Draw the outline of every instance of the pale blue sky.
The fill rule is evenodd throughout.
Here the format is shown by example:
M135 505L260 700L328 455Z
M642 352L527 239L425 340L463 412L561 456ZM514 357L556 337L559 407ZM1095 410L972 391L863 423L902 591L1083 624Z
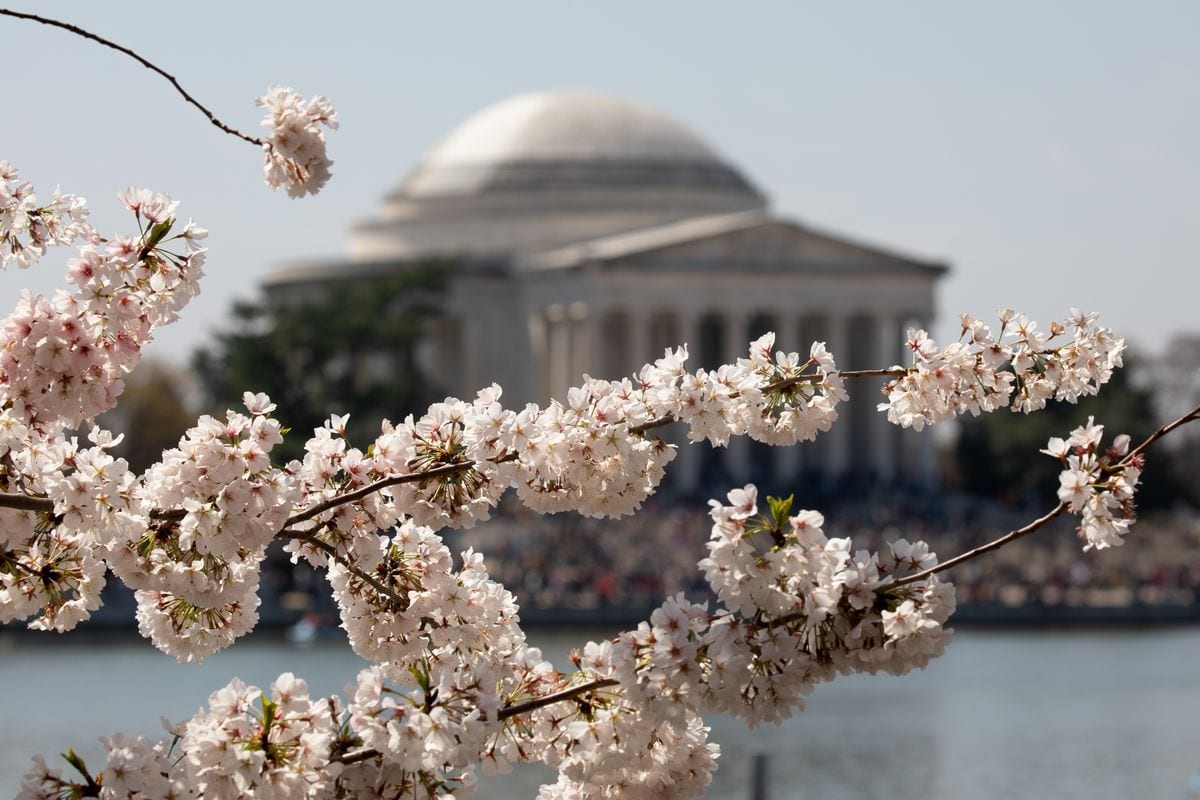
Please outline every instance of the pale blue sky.
M502 4L99 3L76 1L13 6L70 20L135 49L157 62L227 122L255 133L260 115L252 101L273 81L332 98L343 127L330 138L335 177L320 197L296 201L265 189L255 149L213 129L163 81L124 57L58 30L0 17L6 65L0 151L47 195L55 186L87 196L104 231L128 228L113 195L127 185L147 185L183 201L182 211L211 229L209 280L182 322L162 332L153 354L183 358L223 315L232 296L250 296L267 267L281 260L340 255L349 223L369 215L377 201L453 126L488 103L531 89L590 89L620 94L660 107L696 130L769 194L777 211L805 222L954 264L939 296L939 339L954 332L959 310L984 316L1003 303L1046 321L1078 303L1139 344L1154 351L1175 331L1195 331L1200 241L1200 2L840 3L540 3ZM58 285L67 254L62 251L32 272L0 277L6 298L28 283L43 291Z

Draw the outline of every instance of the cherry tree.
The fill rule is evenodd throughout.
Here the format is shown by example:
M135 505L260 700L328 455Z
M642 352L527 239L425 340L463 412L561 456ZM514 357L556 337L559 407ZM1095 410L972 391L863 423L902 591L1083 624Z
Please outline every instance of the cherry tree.
M268 396L246 392L243 408L200 419L160 461L139 474L109 453L117 440L92 421L119 401L123 381L158 328L174 321L201 286L205 230L179 213L179 203L148 189L125 189L117 198L133 217L127 232L103 235L89 224L87 204L69 193L42 200L12 164L0 161L0 260L5 268L30 268L54 247L73 248L63 289L50 298L24 293L0 326L0 621L26 620L32 629L67 632L96 610L109 574L136 591L138 629L156 647L182 661L201 660L255 628L261 563L272 541L325 574L352 648L368 662L342 697L312 697L302 679L286 672L265 689L231 680L194 717L169 724L161 741L116 733L104 739L105 763L89 765L68 749L65 765L36 758L23 783L22 798L466 797L483 776L534 760L557 768L558 782L542 787L538 798L700 797L716 766L720 748L708 742L704 714L730 714L753 726L794 715L817 684L854 672L901 674L924 666L947 646L956 593L942 573L1044 527L1062 514L1075 515L1083 549L1121 546L1134 518L1134 496L1147 448L1200 414L1195 408L1136 445L1093 422L1049 441L1043 453L1062 464L1057 504L1041 517L976 549L940 561L923 542L894 541L874 553L825 535L823 515L743 485L710 502L711 536L699 565L716 599L712 606L670 596L635 630L581 645L569 664L552 665L525 639L512 593L490 578L478 552L451 553L437 532L484 521L509 489L533 511L613 518L634 514L659 486L677 450L657 434L666 425L684 426L689 440L724 447L735 435L782 447L811 441L834 425L852 380L886 376L880 412L897 425L921 430L966 413L1029 412L1096 393L1120 365L1125 341L1076 309L1044 329L1009 309L992 325L964 314L959 339L943 348L918 329L908 333L909 364L843 371L822 342L803 353L776 351L772 333L748 343L745 357L711 370L689 368L685 344L620 380L587 378L548 404L506 409L501 386L483 387L470 399L449 398L398 422L383 420L373 442L349 442L345 416L333 415L304 442L304 459L281 464L271 454L287 435ZM320 190L331 174L325 136L338 123L330 102L273 86L258 102L266 111L261 139L227 127L160 68L128 49L67 23L1 9L0 14L55 26L121 51L167 79L217 127L261 149L266 183L297 198Z

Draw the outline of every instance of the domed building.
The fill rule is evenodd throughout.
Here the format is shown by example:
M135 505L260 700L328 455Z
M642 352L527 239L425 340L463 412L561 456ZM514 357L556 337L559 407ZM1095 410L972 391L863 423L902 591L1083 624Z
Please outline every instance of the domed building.
M901 363L905 327L928 326L934 313L934 288L947 266L897 254L771 214L765 197L745 175L688 128L653 108L601 94L556 92L523 95L500 102L471 116L431 151L385 199L376 216L353 227L345 261L289 265L273 271L264 284L270 295L284 299L321 290L328 283L390 273L416 261L450 258L456 263L442 314L428 329L424 376L451 394L466 397L493 381L502 385L510 408L561 396L583 375L618 378L672 346L688 342L693 365L712 366L745 355L749 341L772 329L781 348L807 350L807 343L822 339L845 369ZM706 446L681 448L675 484L691 490L714 475L733 481L809 474L832 480L851 475L886 481L928 482L934 473L927 438L914 440L888 425L876 411L878 383L853 383L848 421L808 446L757 452L744 440L714 454Z

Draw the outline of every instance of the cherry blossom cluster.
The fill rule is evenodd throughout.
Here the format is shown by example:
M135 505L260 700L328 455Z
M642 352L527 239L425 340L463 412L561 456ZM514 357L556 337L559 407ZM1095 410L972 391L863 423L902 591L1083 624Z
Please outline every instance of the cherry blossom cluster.
M699 563L720 604L701 637L693 641L704 651L707 664L704 692L709 709L738 715L752 724L782 718L798 707L817 682L841 673L882 670L898 674L922 666L943 650L950 633L941 628L955 608L953 587L929 573L917 581L907 579L937 564L924 542L893 541L888 557L853 549L849 539L828 539L823 532L823 516L811 510L790 514L790 500L771 500L769 513L758 515L756 489L752 485L730 493L728 506L712 501L713 526L708 557ZM684 647L685 619L676 611L663 615L664 626L651 619L655 660L665 639ZM692 606L685 617L700 620L701 610Z
M155 326L170 321L191 292L194 229L182 233L186 254L159 256L176 208L166 197L131 191L123 198L139 219L140 238L85 245L70 271L94 330L113 331L102 342L126 342L87 375L107 391L79 407L53 407L50 400L84 392L55 358L32 356L42 393L24 392L4 407L0 425L8 451L4 490L51 500L53 512L4 509L0 590L7 619L40 613L33 626L66 630L97 606L106 566L137 592L139 630L181 661L203 658L254 627L259 567L269 541L283 536L292 554L325 569L353 649L372 663L342 700L310 701L302 685L283 675L270 696L235 682L213 696L210 707L176 728L178 755L164 744L112 736L100 783L115 796L198 796L345 797L371 792L467 796L477 771L503 771L513 762L535 760L554 766L560 775L539 797L696 797L707 787L720 750L707 741L704 713L731 713L754 725L793 714L818 683L849 672L906 672L940 653L951 633L943 627L954 607L953 588L931 573L936 561L923 543L894 542L886 556L853 550L849 541L824 537L822 516L776 501L760 516L754 486L732 492L727 504L713 502L713 537L701 566L719 603L714 611L680 596L670 598L637 629L584 648L571 672L559 673L524 641L512 595L488 577L479 555L468 551L458 565L434 530L484 520L509 486L536 511L616 516L632 513L657 488L675 451L652 431L674 420L688 426L689 439L723 445L737 434L778 445L810 440L831 426L846 395L836 363L820 342L807 355L775 352L771 333L751 343L747 357L713 370L687 371L687 348L672 350L623 381L585 380L561 401L505 410L498 385L482 390L471 403L450 398L383 430L364 452L346 441L346 417L332 416L306 443L304 460L277 469L269 455L284 436L268 397L246 393L247 412L204 418L141 477L110 456L111 435L93 429L90 448L60 434L64 426L112 403L119 380ZM71 784L40 762L25 782L28 797L51 796ZM45 321L15 326L14 341L48 341ZM123 323L123 307L137 300L137 325Z
M231 412L223 422L207 416L140 478L129 472L125 461L106 452L117 443L105 430L91 429L92 447L81 447L74 437L11 452L14 476L41 476L40 488L53 503L53 514L4 509L1 517L8 523L0 537L0 619L7 621L41 613L31 626L66 631L99 607L106 566L137 593L139 629L159 647L183 660L203 658L252 628L257 620L259 563L296 502L296 488L283 471L270 466L269 451L282 440L279 423L267 416L274 408L265 397L246 394L250 416ZM157 511L164 506L179 510L169 514Z
M74 195L56 193L49 203L39 204L34 188L29 182L21 180L17 169L7 161L0 160L0 269L12 263L24 269L42 257L51 246L72 244L77 241L94 237L95 233L87 221L88 211L84 200Z
M354 564L376 543L376 533L406 519L430 526L466 526L486 517L507 487L540 512L575 510L597 516L631 514L656 488L676 450L649 432L676 417L709 437L724 441L744 431L771 440L809 438L830 425L843 392L834 361L818 343L805 363L795 354L772 354L770 334L751 344L748 358L714 371L686 372L687 349L672 350L625 381L588 380L568 393L566 404L529 405L519 413L502 408L500 387L485 388L471 404L451 398L396 426L387 424L366 453L347 445L344 417L331 417L308 442L303 463L273 468L269 453L283 437L269 398L246 394L249 415L230 412L224 421L205 416L158 465L138 477L106 452L113 443L104 431L93 431L95 447L84 448L57 433L63 425L111 406L122 375L155 325L171 320L187 262L183 255L148 270L138 264L157 256L176 207L163 196L131 191L123 199L144 224L143 238L109 243L110 252L146 251L130 270L128 258L108 257L89 244L72 264L72 279L89 290L89 304L107 296L123 309L140 292L139 328L124 327L128 350L103 351L101 365L84 371L97 390L86 407L50 407L53 398L73 398L58 385L74 385L58 373L30 370L46 388L3 410L0 429L13 462L5 490L48 497L56 515L4 509L13 522L5 536L0 588L8 599L6 620L41 613L36 625L65 631L97 607L105 565L137 592L139 628L160 648L184 660L203 658L254 627L259 565L268 542L284 534L294 554L328 567L330 554ZM89 305L94 330L114 330L121 326ZM45 345L44 325L24 325L25 340ZM125 294L110 291L115 271L124 278ZM189 244L197 237L190 225L179 237ZM55 582L39 579L52 562Z
M121 734L103 738L107 758L103 771L93 778L101 797L146 800L153 798L230 798L251 797L289 799L356 796L334 793L339 770L331 765L329 756L339 738L342 711L335 698L310 699L305 682L286 672L273 683L269 695L236 679L210 696L209 706L185 722L169 728L175 743L151 742L141 735L131 739ZM69 795L74 783L39 758L23 780L20 798L60 798ZM86 774L86 766L76 758L71 763Z
M690 712L677 721L661 721L652 725L629 705L610 702L607 706L571 723L559 739L562 758L556 783L542 786L536 800L583 800L587 798L601 798L645 800L677 800L700 797L710 783L720 755L720 746L708 742L709 729L698 715Z
M130 517L131 524L114 529L106 541L105 557L112 571L136 591L138 628L160 648L182 660L202 659L252 629L257 621L259 569L268 545L283 525L297 498L295 486L284 471L271 466L269 453L282 439L279 423L268 415L276 408L264 395L245 395L249 415L229 412L223 421L205 415L180 441L179 447L165 452L162 461L150 468L130 491L139 513ZM181 509L171 520L154 513L155 506Z
M1094 395L1121 364L1125 341L1096 323L1097 315L1072 309L1065 324L1053 321L1048 332L1040 331L1035 323L1009 309L999 310L1000 329L995 336L984 322L963 314L961 339L942 349L922 330L909 330L907 345L912 354L912 365L883 388L888 402L878 405L892 423L918 430L969 411L973 415L1006 407L1025 413L1042 409L1050 399L1075 402L1082 396Z
M174 320L182 307L197 293L205 252L197 243L207 232L191 223L171 237L177 203L162 195L132 188L119 197L135 215L141 233L83 245L69 265L68 279L75 287L74 293L61 290L51 299L23 292L15 311L0 323L0 407L22 423L47 434L56 426L75 427L112 407L123 387L121 377L135 366L142 350L156 328ZM173 241L181 252L168 248Z
M296 198L319 192L329 179L332 162L327 156L325 136L321 126L333 129L339 128L335 112L327 99L319 96L307 100L289 88L272 85L257 103L268 111L261 125L268 130L263 142L265 179L270 188L284 187L289 196Z
M354 650L373 662L347 690L350 700L310 700L303 682L285 673L267 695L236 680L210 698L209 708L173 728L178 752L168 759L168 746L117 735L106 740L107 762L95 782L111 797L175 796L234 797L469 796L479 767L487 774L507 770L513 762L539 761L558 768L558 781L541 789L538 798L695 798L710 782L720 749L707 741L704 713L732 713L752 724L781 720L800 708L816 684L844 673L884 670L898 674L923 665L942 651L951 633L942 626L954 609L954 589L928 572L937 562L924 543L893 542L887 557L851 549L849 540L825 538L819 513L790 513L791 501L771 500L769 514L758 515L756 487L731 491L728 505L713 501L709 556L700 563L720 604L714 613L682 596L671 597L640 626L609 641L591 642L572 658L575 670L560 674L525 642L511 594L488 577L479 555L468 550L457 569L448 549L430 528L405 521L391 535L358 538L346 555L355 563L376 565L365 573L331 560L328 573ZM25 779L23 798L57 797L70 782L39 759Z
M1080 517L1079 536L1085 543L1083 550L1100 549L1121 545L1135 518L1134 496L1144 464L1144 456L1138 452L1129 458L1130 436L1122 434L1107 448L1101 448L1103 426L1095 424L1091 416L1086 424L1075 429L1067 439L1052 436L1043 452L1058 459L1063 465L1058 496L1070 512Z
M329 573L342 606L344 624L358 652L378 663L360 673L347 705L335 698L310 700L303 682L285 674L273 685L270 697L236 680L210 697L209 707L170 729L178 741L172 758L165 745L114 737L99 782L112 797L162 797L169 786L181 797L324 797L464 795L475 781L474 765L499 746L501 724L498 712L505 698L537 691L555 674L536 649L526 647L511 594L488 578L479 555L464 553L462 569L455 570L448 550L430 529L405 523L390 537L376 539L380 552L358 554L382 559L368 584L335 561ZM40 760L26 777L24 797L57 797L68 782Z
M91 233L70 266L67 279L75 285L75 292L59 291L52 300L23 292L13 313L0 322L0 491L48 501L53 510L0 508L0 620L7 621L39 614L30 627L63 631L72 628L99 605L106 564L105 549L114 529L139 527L140 521L127 496L135 481L124 462L106 453L116 443L108 433L93 428L89 436L93 447L82 446L68 431L113 406L122 388L122 377L135 366L142 348L158 326L171 322L197 290L205 252L197 243L206 232L190 223L172 237L176 204L164 195L130 189L120 199L134 213L140 234L103 239Z
M80 447L77 438L58 438L7 452L9 486L29 479L54 502L55 516L26 510L3 509L0 519L0 622L37 615L29 627L62 632L72 629L101 605L100 593L105 584L105 563L100 528L118 524L129 516L120 498L134 480L124 461L112 458L106 451L118 442L105 432L94 428L89 435L94 447Z
M634 513L661 482L666 465L675 457L675 447L648 433L656 426L677 420L688 426L689 438L724 446L732 435L744 435L777 445L813 439L837 418L836 404L846 396L835 362L822 343L814 344L806 361L794 353L772 353L774 334L766 334L751 344L747 358L713 371L686 372L687 347L671 350L627 379L614 381L586 378L582 385L570 389L564 402L554 400L544 407L532 403L516 412L500 404L502 390L494 385L479 392L471 403L449 397L418 418L410 416L397 426L387 422L366 453L344 442L345 417L332 417L307 444L301 475L303 505L311 507L377 482L426 474L430 477L394 483L385 492L343 504L316 518L304 528L334 547L350 539L354 530L387 527L404 515L424 525L466 527L486 518L509 486L528 507L545 514L569 510L596 517L617 517ZM309 553L321 564L324 557L309 548Z

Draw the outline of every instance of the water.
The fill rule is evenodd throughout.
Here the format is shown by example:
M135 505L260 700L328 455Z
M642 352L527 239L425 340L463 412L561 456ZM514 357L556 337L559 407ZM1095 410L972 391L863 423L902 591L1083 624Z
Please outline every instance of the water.
M935 800L1035 798L1186 798L1189 779L1200 767L1200 628L1112 632L960 633L944 657L924 671L901 678L858 676L817 688L806 711L779 727L765 726L750 732L729 718L712 718L713 739L723 747L720 767L707 797L745 799L751 753L768 754L770 800ZM32 753L57 754L70 745L95 764L101 749L95 737L115 730L158 735L160 714L175 720L188 716L233 675L265 687L278 672L294 670L319 694L340 690L363 664L342 644L301 649L267 641L245 641L199 665L180 665L141 642L84 643L69 636L37 642L0 640L0 798L14 794ZM482 782L479 797L489 800L532 799L540 782L553 779L549 771L534 767ZM534 639L557 664L587 633L534 631Z

